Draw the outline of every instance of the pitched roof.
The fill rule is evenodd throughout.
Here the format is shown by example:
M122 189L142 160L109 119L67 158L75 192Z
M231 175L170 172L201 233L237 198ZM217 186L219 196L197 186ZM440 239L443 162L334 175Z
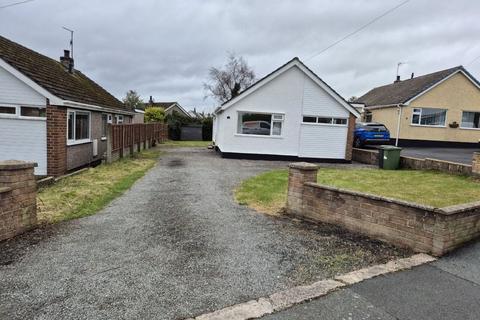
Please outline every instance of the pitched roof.
M145 107L160 107L166 109L173 105L174 104L178 103L176 102L149 102L145 104Z
M99 85L78 70L71 73L59 62L0 36L0 58L17 70L35 82L53 95L61 99L66 100L103 107L116 108L126 110L122 102L116 98Z
M472 76L466 70L463 66L459 66L447 69L409 79L378 87L371 90L364 95L356 99L353 103L362 103L368 106L383 106L403 104L425 91L454 73L461 71L468 75L478 86L478 81Z
M284 64L245 89L241 92L235 97L228 100L215 110L214 113L216 113L229 107L228 105L235 103L234 100L238 100L243 98L247 94L256 90L259 86L264 84L272 80L276 77L281 74L292 66L296 65L308 76L315 82L320 86L339 102L347 109L356 116L359 117L358 111L338 93L302 62L298 57L294 57L294 58Z

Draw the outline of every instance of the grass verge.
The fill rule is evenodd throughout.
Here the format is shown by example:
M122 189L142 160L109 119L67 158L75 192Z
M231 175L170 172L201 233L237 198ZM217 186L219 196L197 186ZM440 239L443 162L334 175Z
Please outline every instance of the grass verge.
M172 140L168 140L158 146L163 147L205 147L205 148L212 144L212 141L180 141Z
M159 150L146 150L129 158L125 158L108 165L101 165L90 169L82 173L62 179L53 185L40 189L37 198L37 215L39 223L51 223L78 218L94 214L128 189L151 168L155 165L156 161L160 154Z
M432 171L399 170L395 171L372 169L355 169L321 168L318 174L317 181L321 184L373 194L437 207L442 207L476 201L480 200L480 183L472 177L453 175ZM285 205L288 180L288 170L274 170L246 180L240 186L235 193L238 203L250 206L258 211L271 214L275 214Z

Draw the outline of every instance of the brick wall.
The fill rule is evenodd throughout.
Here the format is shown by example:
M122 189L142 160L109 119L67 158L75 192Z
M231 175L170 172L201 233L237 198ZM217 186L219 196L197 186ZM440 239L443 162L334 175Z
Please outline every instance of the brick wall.
M35 163L30 163L11 160L13 161L0 161L0 241L7 239L24 232L36 226L37 221L36 212L36 184L34 172Z
M358 162L373 165L378 165L379 163L379 155L378 151L374 150L370 150L364 149L353 148L352 160Z
M348 125L349 125L347 138L347 142L345 159L349 161L353 160L352 159L353 148L354 134L356 119L354 115L350 113Z
M67 124L67 115L65 107L48 105L46 110L47 116L47 174L53 176L59 176L63 174L67 171L67 148L66 144Z
M402 169L419 170L434 170L448 173L464 175L468 175L472 174L472 165L465 164L435 159L421 159L412 157L400 156L400 166ZM358 162L373 165L378 165L379 161L379 153L377 150L373 150L353 148L353 156L352 160ZM479 153L477 167L480 175L480 155Z
M297 163L290 166L288 195L287 200L287 211L290 215L312 221L329 223L342 226L352 231L357 232L403 247L408 247L418 252L425 252L440 256L464 243L480 235L480 202L443 208L436 208L367 194L320 185L316 183L317 170L314 165L303 163Z

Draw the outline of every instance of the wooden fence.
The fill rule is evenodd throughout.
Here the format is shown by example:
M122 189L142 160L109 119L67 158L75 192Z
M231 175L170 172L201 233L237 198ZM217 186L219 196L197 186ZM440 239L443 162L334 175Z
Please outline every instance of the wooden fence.
M108 126L107 139L107 162L110 163L121 158L151 147L157 143L161 143L168 139L168 128L167 124L159 123L151 123L147 124L138 123L134 124L112 124Z

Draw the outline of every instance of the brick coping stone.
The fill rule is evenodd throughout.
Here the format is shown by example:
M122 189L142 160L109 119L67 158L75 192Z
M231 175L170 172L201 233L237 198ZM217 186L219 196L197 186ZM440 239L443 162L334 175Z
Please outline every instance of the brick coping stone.
M299 162L295 163L292 163L288 165L290 169L291 168L311 171L316 170L320 167L319 166L311 163L303 162Z
M34 162L29 162L17 160L3 160L5 161L0 161L0 170L19 170L24 169L33 168L38 166L38 164Z

